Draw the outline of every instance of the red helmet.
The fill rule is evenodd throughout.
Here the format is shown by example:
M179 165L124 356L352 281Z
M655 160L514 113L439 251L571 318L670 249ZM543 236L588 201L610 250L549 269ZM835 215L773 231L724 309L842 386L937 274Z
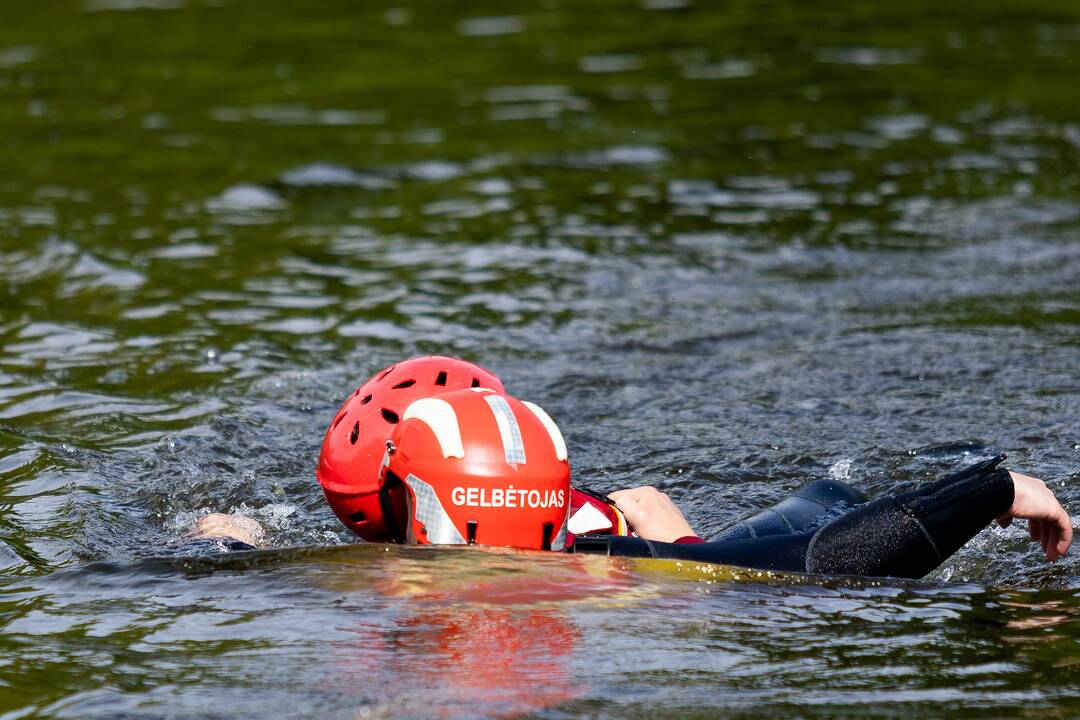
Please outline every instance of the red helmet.
M409 359L378 372L352 394L339 409L324 438L316 475L333 511L348 528L365 540L378 542L392 540L396 533L387 524L387 509L393 502L391 494L402 489L390 489L380 498L379 476L388 438L409 405L417 399L455 389L484 387L503 392L503 384L494 374L474 364L458 359L439 356L426 356Z
M562 551L566 542L566 526L570 497L570 473L565 442L554 421L540 408L491 389L471 389L416 400L408 407L392 434L387 448L382 488L403 487L406 502L398 511L405 533L397 539L418 544L478 544Z

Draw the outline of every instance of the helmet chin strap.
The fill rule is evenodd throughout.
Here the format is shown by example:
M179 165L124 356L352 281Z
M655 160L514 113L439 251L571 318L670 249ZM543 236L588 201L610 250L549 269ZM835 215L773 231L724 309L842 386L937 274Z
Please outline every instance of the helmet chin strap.
M402 527L402 520L409 517L409 510L406 506L403 511L400 502L395 502L394 493L408 495L400 479L396 475L385 470L385 465L384 470L386 476L378 495L381 513L391 538L394 542L399 544L407 542L406 529ZM409 503L407 497L405 502Z
M414 530L413 523L410 522L406 524L405 535L405 545L419 545ZM407 516L411 516L413 514L414 510L412 506L413 504L407 494L406 500Z

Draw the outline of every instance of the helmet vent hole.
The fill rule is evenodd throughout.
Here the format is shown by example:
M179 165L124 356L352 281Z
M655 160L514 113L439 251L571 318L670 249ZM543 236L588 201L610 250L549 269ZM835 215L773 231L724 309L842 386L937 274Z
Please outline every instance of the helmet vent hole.
M347 413L343 412L333 421L332 429L336 429L345 418Z
M361 399L360 403L361 405L365 405L369 403L372 399L372 395L368 393L365 397Z
M388 409L384 408L380 411L382 416L388 423L392 424L396 424L399 422L399 418L398 414Z
M446 386L447 382L447 371L440 371L434 383L437 386Z
M359 425L358 420L353 426L350 433L350 443L355 445L359 437Z
M394 385L392 389L403 389L411 387L417 382L413 379L411 379L399 383Z
M467 544L471 545L475 545L478 526L478 521L474 520L467 520Z
M382 380L396 368L396 364L386 369L380 373L376 381L377 382Z
M473 388L480 387L481 384L479 379L474 377L472 380L471 387Z
M350 520L355 523L361 523L366 522L367 518L364 512L358 511L353 513L348 516Z

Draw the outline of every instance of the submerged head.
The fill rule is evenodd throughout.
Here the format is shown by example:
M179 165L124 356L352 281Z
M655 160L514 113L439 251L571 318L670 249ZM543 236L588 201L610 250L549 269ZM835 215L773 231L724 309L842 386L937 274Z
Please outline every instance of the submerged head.
M367 541L392 541L393 535L386 519L386 510L403 499L400 488L380 491L380 474L387 440L411 403L419 399L457 389L484 387L502 391L502 382L490 371L463 360L440 356L424 356L410 359L383 369L358 388L341 406L324 438L316 475L333 511L348 528Z
M541 408L490 388L473 388L420 399L409 404L387 442L380 488L390 497L400 492L403 502L394 509L395 540L418 544L475 544L560 551L566 543L566 526L570 496L570 473L565 442L555 423Z

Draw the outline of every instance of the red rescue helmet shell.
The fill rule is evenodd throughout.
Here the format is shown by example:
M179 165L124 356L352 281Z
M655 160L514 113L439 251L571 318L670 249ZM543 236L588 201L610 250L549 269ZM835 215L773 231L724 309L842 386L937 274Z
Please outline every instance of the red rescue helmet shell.
M491 389L470 389L417 400L408 407L393 432L387 450L382 487L404 487L405 502L402 514L406 542L417 544L476 544L561 551L566 544L566 527L570 498L570 471L565 442L555 423L541 408Z
M378 372L356 390L342 405L326 433L316 471L316 476L333 511L348 528L365 540L379 542L392 541L393 535L385 520L386 509L392 504L393 498L379 496L379 477L387 439L411 402L425 397L457 389L483 387L503 392L503 384L493 373L467 361L441 356L422 356L403 361Z

